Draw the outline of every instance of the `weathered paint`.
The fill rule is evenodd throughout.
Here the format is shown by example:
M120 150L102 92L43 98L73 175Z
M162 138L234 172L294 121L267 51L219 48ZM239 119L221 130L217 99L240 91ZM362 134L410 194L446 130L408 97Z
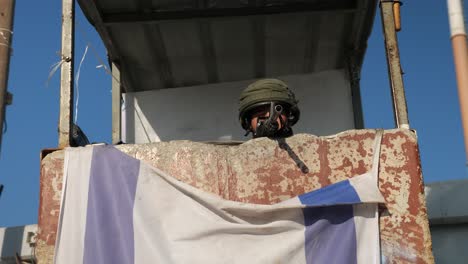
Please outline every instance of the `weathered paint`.
M60 202L62 186L63 166L63 151L56 151L51 153L47 150L40 155L45 159L42 159L41 166L40 193L39 204L40 204L38 220L38 229L36 255L37 258L40 263L52 263L56 236L56 232L60 207Z
M205 191L213 193L230 200L266 204L275 203L356 175L362 174L371 169L372 147L375 130L350 130L331 137L318 137L306 134L300 134L280 142L264 138L251 140L239 145L217 145L185 141L176 141L137 145L123 145L117 147L126 153L165 171L179 179ZM387 210L383 210L380 221L382 254L384 263L433 263L431 244L416 135L407 129L386 130L383 140L380 161L379 186L386 200ZM52 256L54 248L61 186L63 155L63 151L57 151L44 158L42 162L41 189L41 200L39 216L39 238L37 254L41 263L48 263Z

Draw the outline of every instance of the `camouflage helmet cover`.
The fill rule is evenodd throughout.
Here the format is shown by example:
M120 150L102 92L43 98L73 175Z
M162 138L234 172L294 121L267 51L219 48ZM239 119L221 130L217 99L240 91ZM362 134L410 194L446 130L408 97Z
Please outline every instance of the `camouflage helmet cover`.
M291 112L289 118L290 118L289 123L292 126L298 121L300 112L297 106L298 101L297 101L293 92L289 88L285 82L277 79L261 79L251 84L246 88L242 92L239 99L239 118L244 129L248 129L247 118L248 118L247 114L256 107L274 102L288 106Z

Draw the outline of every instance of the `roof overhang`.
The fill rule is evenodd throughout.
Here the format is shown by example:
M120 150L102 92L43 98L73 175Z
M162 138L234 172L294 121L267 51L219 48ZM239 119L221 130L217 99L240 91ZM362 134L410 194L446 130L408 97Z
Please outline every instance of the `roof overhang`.
M276 76L307 73L344 68L351 58L360 67L365 52L367 40L371 30L377 4L377 0L312 0L304 1L269 0L255 1L251 0L237 1L176 0L155 1L142 0L77 0L90 22L95 26L107 49L110 60L119 66L126 91L140 91L260 78L268 76Z

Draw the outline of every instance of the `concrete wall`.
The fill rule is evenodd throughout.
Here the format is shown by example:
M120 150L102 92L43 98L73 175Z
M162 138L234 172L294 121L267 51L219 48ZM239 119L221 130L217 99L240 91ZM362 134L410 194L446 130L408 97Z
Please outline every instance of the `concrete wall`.
M468 262L468 223L464 224L438 225L431 225L431 232L435 262L439 264L464 264Z
M246 81L199 86L130 93L125 94L125 104L123 108L123 141L127 143L143 143L185 139L197 141L216 141L245 140L244 133L238 121L238 98L240 93L252 80ZM339 70L311 74L279 77L290 85L299 100L299 106L301 110L301 119L294 129L295 133L309 133L319 135L327 135L354 128L353 109L350 85L344 72Z
M433 225L446 224L468 223L468 204L467 200L468 186L468 180L455 180L453 181L436 182L427 185L425 188L426 197L428 205L428 211L431 222Z
M25 225L27 226L8 227L4 228L0 228L0 264L12 264L17 263L15 258L15 254L17 254L24 260L31 260L34 256L34 251L33 247L35 244L36 235L37 231L37 225Z
M459 180L455 181L449 181L432 183L427 185L425 189L430 226L433 244L433 251L436 263L443 263L455 264L468 263L468 204L467 200L468 186L468 180Z

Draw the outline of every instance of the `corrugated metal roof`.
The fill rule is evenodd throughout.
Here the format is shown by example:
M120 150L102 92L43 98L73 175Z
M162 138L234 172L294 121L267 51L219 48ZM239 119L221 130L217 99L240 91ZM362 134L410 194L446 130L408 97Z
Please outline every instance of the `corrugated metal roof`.
M311 0L307 1L265 0L220 1L210 0L167 0L163 1L137 0L96 0L92 1L78 0L79 4L90 21L99 32L108 50L110 59L119 64L127 91L139 91L259 78L263 77L306 73L344 68L349 56L358 53L358 64L361 63L367 40L375 13L376 0Z

